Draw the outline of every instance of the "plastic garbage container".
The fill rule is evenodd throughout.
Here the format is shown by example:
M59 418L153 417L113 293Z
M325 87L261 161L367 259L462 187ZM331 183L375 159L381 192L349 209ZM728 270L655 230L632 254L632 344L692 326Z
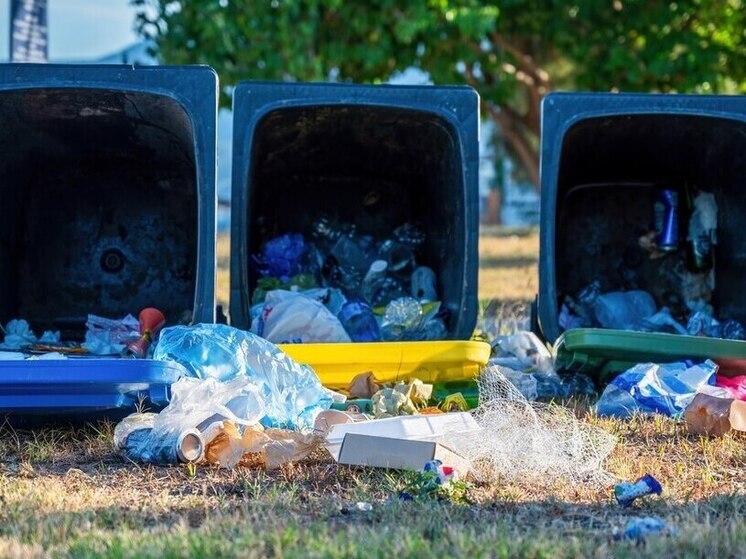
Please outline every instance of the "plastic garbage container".
M746 191L743 187L746 170L746 98L739 96L719 96L559 93L545 97L542 108L541 186L542 190L540 285L538 304L539 326L546 339L553 343L563 333L558 318L562 302L597 281L601 292L643 290L652 295L658 308L668 307L674 316L690 312L682 284L690 270L682 252L686 249L693 194L703 191L713 193L717 206L717 244L714 248L714 287L708 295L715 315L722 320L746 321L746 293L741 282L746 272L746 235L742 234L746 211ZM675 201L677 212L662 214L671 219L666 232L674 240L655 256L641 244L641 238L656 228L656 206L664 189Z
M10 64L0 66L0 171L0 322L25 317L38 334L46 329L61 330L63 339L83 340L87 313L118 318L152 305L162 310L170 324L188 320L213 322L215 310L215 207L217 76L209 67L158 67Z
M249 328L251 297L259 277L257 264L252 258L268 240L289 233L302 233L323 216L354 225L358 234L384 239L394 228L407 222L417 224L426 235L420 263L436 272L440 300L449 313L447 339L469 339L474 329L477 314L478 212L477 186L479 113L477 92L467 87L371 86L332 84L304 84L241 82L234 91L234 135L231 252L231 324L241 328Z

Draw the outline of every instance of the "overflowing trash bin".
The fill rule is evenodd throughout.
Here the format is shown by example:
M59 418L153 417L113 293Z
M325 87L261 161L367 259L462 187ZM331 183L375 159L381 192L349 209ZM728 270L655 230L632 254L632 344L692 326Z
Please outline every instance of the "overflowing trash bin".
M231 282L231 321L234 326L247 329L276 343L466 340L472 335L477 313L477 234L478 96L472 89L461 87L406 87L242 82L234 91L234 131Z
M126 349L134 356L143 357L156 332L163 326L215 320L215 145L217 76L209 67L158 67L8 64L0 66L0 124L4 132L0 160L3 175L0 214L0 324L3 328L0 351L32 353L56 352L59 358L117 354ZM115 391L114 398L78 393L83 408L95 401L99 409L136 401L138 389L147 396L149 384L157 381L156 366L130 361L110 371L128 371L118 389L116 375L101 376L112 359L99 359L56 366L40 360L8 363L15 375L0 377L0 401L14 403L3 396L27 400L23 407L33 411L35 398L42 397L44 409L54 407L50 394L62 394L58 406L74 410L76 391L86 377ZM65 387L54 386L60 367L74 371L75 382ZM14 379L27 370L22 388ZM119 389L125 385L135 391L122 396Z
M740 285L746 263L742 230L746 201L742 187L746 159L742 155L746 146L746 101L738 97L710 96L611 94L553 94L544 99L542 141L542 226L538 311L540 331L547 340L554 343L564 331L593 328L745 340L746 294ZM634 346L630 339L615 346Z

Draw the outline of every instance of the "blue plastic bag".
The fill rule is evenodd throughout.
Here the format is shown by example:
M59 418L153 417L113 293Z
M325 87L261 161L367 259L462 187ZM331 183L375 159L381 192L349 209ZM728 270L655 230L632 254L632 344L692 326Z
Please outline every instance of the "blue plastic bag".
M261 254L253 256L258 265L259 273L263 276L275 277L285 280L304 271L303 260L306 250L306 245L302 234L286 234L267 241L262 248Z
M211 377L221 381L227 381L243 375L260 383L267 415L260 421L264 426L304 430L310 430L318 413L331 407L332 399L312 369L295 361L273 344L254 334L221 324L200 324L195 326L177 326L164 329L154 352L154 359L178 362L186 368L190 376L201 378Z
M675 417L681 414L692 400L700 387L706 384L715 385L715 377L718 367L714 362L708 360L701 364L696 365L689 361L666 364L638 364L615 378L606 388L597 403L596 407L599 415L625 418L635 413L659 413Z

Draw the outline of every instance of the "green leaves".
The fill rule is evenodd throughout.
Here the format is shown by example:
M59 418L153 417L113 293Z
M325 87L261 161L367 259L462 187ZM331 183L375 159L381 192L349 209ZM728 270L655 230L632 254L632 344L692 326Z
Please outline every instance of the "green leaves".
M742 0L436 0L369 0L365 2L334 0L132 0L139 12L136 27L143 36L155 38L161 58L170 64L201 63L213 66L226 86L244 79L321 81L333 76L342 81L379 83L412 65L427 71L435 83L469 83L480 91L487 109L502 106L503 110L489 113L503 129L508 148L528 167L537 165L538 109L541 98L552 88L566 89L683 92L746 92L746 3Z

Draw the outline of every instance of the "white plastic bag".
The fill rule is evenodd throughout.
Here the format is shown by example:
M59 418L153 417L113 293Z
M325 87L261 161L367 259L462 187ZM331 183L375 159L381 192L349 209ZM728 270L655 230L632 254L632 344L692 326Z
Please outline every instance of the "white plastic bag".
M253 321L251 331L274 343L350 342L351 339L338 319L321 302L302 293L282 290L275 290L267 293L263 313Z

